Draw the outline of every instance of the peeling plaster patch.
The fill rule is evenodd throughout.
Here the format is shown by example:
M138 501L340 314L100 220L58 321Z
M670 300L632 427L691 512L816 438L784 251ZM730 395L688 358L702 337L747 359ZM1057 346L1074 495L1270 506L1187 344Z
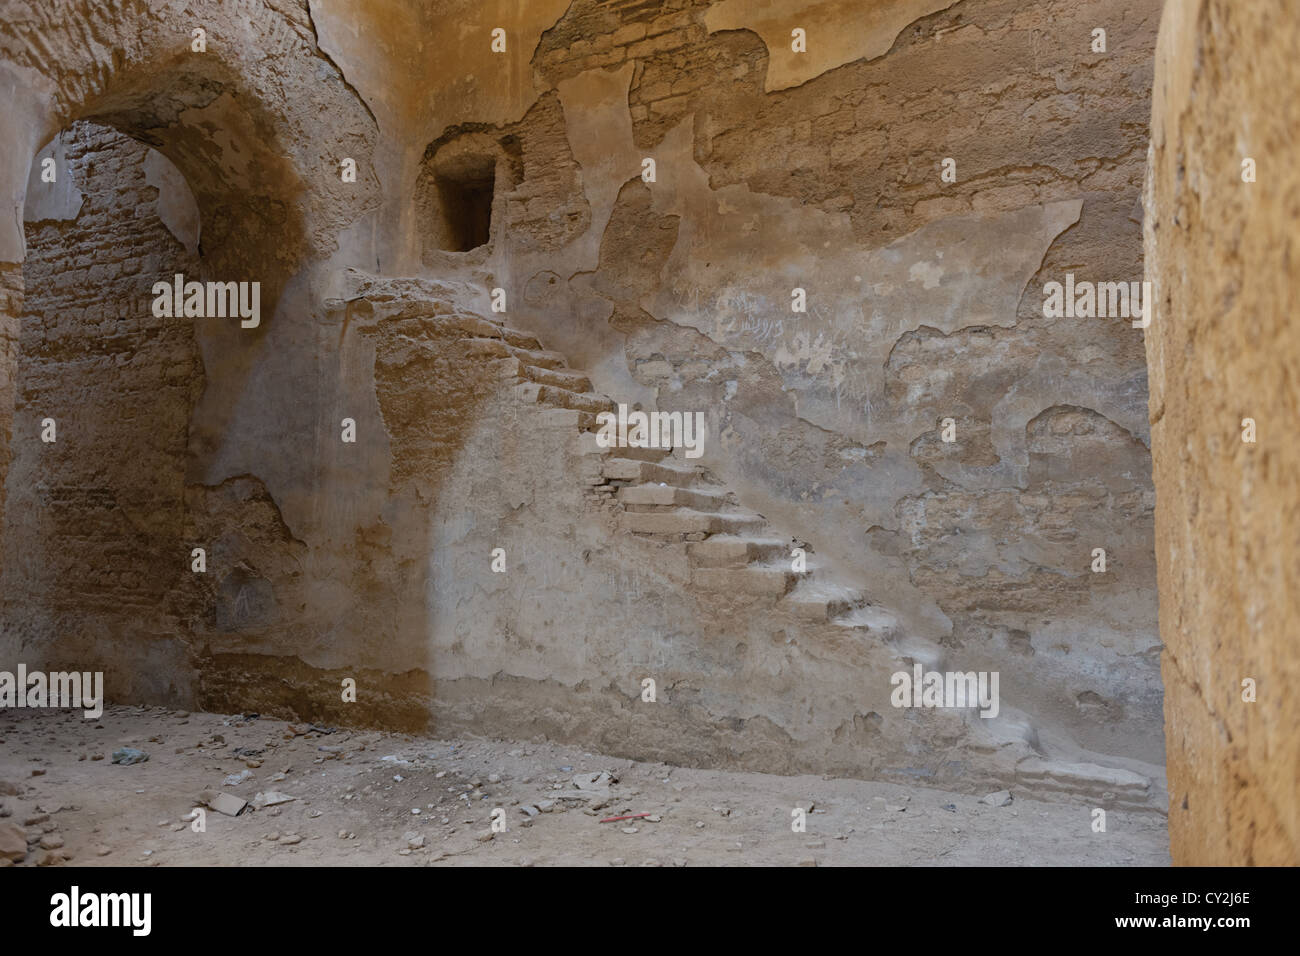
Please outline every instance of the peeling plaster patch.
M183 174L165 156L151 148L146 155L144 171L147 184L158 190L157 209L159 219L177 240L183 244L189 253L197 254L200 235L200 216L197 202Z
M236 97L227 92L203 106L184 110L179 114L178 123L183 128L193 128L206 134L205 146L209 152L208 158L214 167L222 171L222 176L233 185L245 184L250 186L265 175L258 164L260 142L258 133L250 121L237 125L229 122L227 118L246 116Z
M49 142L36 156L32 163L26 194L26 202L23 212L23 222L32 223L44 221L74 221L79 214L83 203L83 197L76 185L71 168L67 165L62 133ZM56 179L54 183L43 182L41 177L43 161L51 158L55 160Z
M952 6L957 0L775 0L722 0L709 8L703 20L710 33L747 28L758 34L768 49L769 61L765 90L771 92L791 88L854 60L878 58L888 52L903 29L916 20ZM798 27L807 33L807 53L793 52L791 30Z
M909 270L909 279L914 282L920 281L926 290L936 288L943 275L943 269L931 263L922 261L913 264ZM935 255L941 257L941 252Z
M734 185L715 190L694 157L691 118L671 130L659 148L661 181L651 186L656 212L681 216L681 227L658 289L640 304L651 315L696 329L731 351L757 351L781 371L784 387L798 393L800 413L810 422L866 443L884 437L906 447L909 435L878 432L868 410L886 408L883 365L899 336L924 324L948 333L973 325L1013 327L1020 297L1054 239L1080 217L1082 200L1070 200L1003 213L970 214L940 219L879 249L862 248L854 241L848 217ZM790 289L808 288L810 305L807 315L790 313Z
M556 84L565 118L566 132L574 158L582 170L583 191L591 209L591 224L583 239L579 239L580 256L574 270L590 270L596 267L599 245L622 186L640 173L642 153L635 149L631 116L628 104L628 92L635 67L630 61L614 71L589 71Z

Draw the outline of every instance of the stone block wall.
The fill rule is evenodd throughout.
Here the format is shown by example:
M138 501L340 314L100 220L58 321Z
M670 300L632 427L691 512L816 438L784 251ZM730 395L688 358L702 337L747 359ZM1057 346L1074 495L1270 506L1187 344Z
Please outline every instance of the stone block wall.
M202 238L193 253L149 224L129 244L172 241L157 267L183 260L221 280L265 278L265 324L250 335L230 326L132 332L139 339L109 385L47 343L41 321L23 322L18 431L27 436L37 404L94 394L132 436L128 453L68 463L78 526L101 505L114 521L128 521L133 494L151 517L124 530L126 575L117 585L159 598L134 635L68 623L94 603L40 604L55 583L70 594L75 548L31 552L3 636L78 634L80 654L166 633L126 697L421 727L527 728L610 747L603 727L633 671L662 657L690 709L626 739L666 759L967 780L1013 779L1015 763L1037 752L1156 776L1163 761L1144 334L1123 318L1056 318L1043 314L1043 287L1071 273L1093 282L1141 278L1141 191L1158 1L891 0L865 18L851 5L794 1L238 3L213 13L209 59L175 46L194 13L64 12L97 40L25 7L0 30L5 62L55 89L32 125L52 133L81 114L156 144L176 161L198 204ZM889 625L862 647L841 628L743 613L740 603L673 596L685 573L662 552L626 539L584 510L589 463L539 424L520 425L501 395L518 383L488 315L557 353L596 393L648 409L704 411L710 435L703 464L777 535L811 545L819 568L867 599ZM909 757L904 723L883 702L899 659L923 659L962 670L998 670L1014 704L992 742L956 724L930 725ZM91 235L62 248L78 221L30 226L23 277L31 318L66 312L91 355L112 340L118 297L59 298ZM443 145L497 156L488 242L464 252L441 249L435 198ZM47 466L13 441L5 565L23 555L23 541L51 536L57 510L37 498ZM503 535L527 559L517 577L486 576L484 548ZM159 429L131 416L130 389L147 388L166 410ZM338 683L359 674L372 694L354 711L340 710ZM206 577L183 573L180 545L206 542ZM80 543L87 559L118 531L108 523ZM987 766L935 755L959 740ZM803 60L786 49L792 26L810 43ZM102 267L93 280L111 291L128 280ZM124 212L135 172L104 167L120 180ZM503 55L488 51L488 30L504 24ZM51 43L63 67L52 71L38 52ZM358 180L339 177L340 159L357 160ZM490 289L505 294L504 315L491 312ZM792 313L792 289L805 292L807 312ZM342 420L351 419L359 437L340 442Z
M1300 455L1292 435L1300 408L1300 339L1293 311L1300 267L1294 257L1300 178L1293 159L1300 122L1295 52L1300 41L1300 16L1292 4L1168 0L1160 30L1146 204L1146 270L1159 303L1147 339L1156 495L1156 532L1170 800L1170 841L1176 865L1294 865L1300 862L1300 739L1293 688L1300 676L1296 623L1300 618Z
M26 227L27 257L23 265L24 296L17 347L14 417L6 495L7 521L0 584L10 636L33 663L104 670L109 691L120 698L188 699L182 622L176 612L177 594L190 562L185 536L184 495L190 418L205 382L192 319L154 317L152 283L197 270L197 258L159 217L162 194L147 172L152 162L167 162L147 147L103 126L78 122L60 137L61 181L34 184ZM77 194L69 207L57 209L41 201L61 183ZM53 435L46 435L46 419L53 419Z

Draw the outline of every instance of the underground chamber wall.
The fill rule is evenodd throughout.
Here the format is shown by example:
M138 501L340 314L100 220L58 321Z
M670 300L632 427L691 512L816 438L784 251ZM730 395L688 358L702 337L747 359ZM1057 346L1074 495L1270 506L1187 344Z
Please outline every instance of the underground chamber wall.
M111 694L166 700L185 696L171 664L181 657L177 595L184 564L174 559L177 541L185 539L185 481L190 417L205 379L191 318L155 316L149 304L152 283L197 270L197 211L182 174L161 154L110 127L80 120L65 129L35 160L25 211L24 297L17 354L15 413L1 546L0 583L5 638L52 662L102 669ZM53 168L53 182L42 181L40 173Z

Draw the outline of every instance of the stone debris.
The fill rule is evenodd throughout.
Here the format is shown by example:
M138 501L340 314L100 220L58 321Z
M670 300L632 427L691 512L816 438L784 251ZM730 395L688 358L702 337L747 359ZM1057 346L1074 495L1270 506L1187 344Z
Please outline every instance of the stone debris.
M1002 790L988 794L980 799L979 803L997 807L1001 807L1009 805L1013 802L1013 795L1008 791Z
M27 855L27 837L23 828L13 823L2 823L0 827L0 858L18 862Z
M919 786L912 795L923 809L914 813L896 786L837 780L824 785L816 808L831 816L809 817L809 835L790 837L787 824L773 831L760 822L775 807L810 806L802 794L778 795L786 778L753 777L769 790L756 802L731 779L712 780L702 772L676 769L667 784L665 767L603 759L604 768L567 775L553 772L567 754L555 745L540 745L544 757L506 759L505 747L476 741L434 761L418 743L399 783L390 762L377 760L384 742L371 742L368 760L297 772L294 794L265 787L254 797L222 785L229 754L192 748L154 769L159 781L142 790L135 775L108 773L119 819L104 818L101 799L85 815L71 812L78 795L60 780L51 793L4 799L18 828L13 857L0 865L65 865L72 845L85 860L98 861L100 852L131 865L191 865L202 860L263 864L296 860L308 866L343 861L364 865L424 865L440 860L525 865L608 859L609 840L621 841L629 866L719 862L794 865L807 853L815 866L863 861L882 850L879 841L849 838L853 825L870 834L861 813L870 806L892 839L930 839L924 859L970 860L969 846L986 838L935 825L935 808L960 806L962 819L976 800ZM267 768L285 770L317 754L316 743L299 738L267 749ZM89 764L75 764L75 745L50 772L57 777L67 765L88 778L104 778ZM266 720L255 739L228 735L230 746L279 739L279 725ZM275 828L260 839L246 826L253 810L265 813ZM485 818L494 806L506 810L511 829L490 831ZM170 774L182 775L199 799L167 792ZM207 840L188 833L199 807L206 808ZM1014 828L1013 808L985 818ZM198 715L192 740L201 738L211 716ZM1032 801L1027 806L1036 823L1045 806ZM15 780L14 770L0 758L0 774ZM458 800L473 793L485 793L489 802ZM542 815L581 811L577 819ZM608 810L591 809L610 794ZM30 742L38 747L46 735L38 732ZM618 838L600 832L617 827Z
M575 787L583 791L600 791L607 790L616 780L607 772L583 774L575 776L572 781Z
M131 765L143 762L149 760L149 754L139 749L128 747L123 747L113 752L111 762L115 764L126 765Z
M276 806L296 800L296 797L277 791L266 791L255 794L252 803L255 808L259 809Z
M198 802L221 814L229 816L238 816L248 805L247 801L232 794L208 790L199 794Z

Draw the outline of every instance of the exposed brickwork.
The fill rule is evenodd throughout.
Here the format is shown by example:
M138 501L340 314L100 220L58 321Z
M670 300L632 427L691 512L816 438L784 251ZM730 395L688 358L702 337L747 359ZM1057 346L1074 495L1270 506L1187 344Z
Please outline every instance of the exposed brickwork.
M67 168L84 197L76 220L27 223L26 290L21 323L12 465L7 480L10 524L4 568L6 612L34 627L42 621L47 653L60 658L93 650L83 644L85 635L97 634L96 658L112 654L113 643L175 628L166 611L188 562L183 507L188 421L204 380L194 336L194 319L153 317L151 285L178 272L197 273L197 263L156 216L157 190L145 183L145 146L104 127L78 122L67 132ZM55 419L57 442L41 442L42 420Z

